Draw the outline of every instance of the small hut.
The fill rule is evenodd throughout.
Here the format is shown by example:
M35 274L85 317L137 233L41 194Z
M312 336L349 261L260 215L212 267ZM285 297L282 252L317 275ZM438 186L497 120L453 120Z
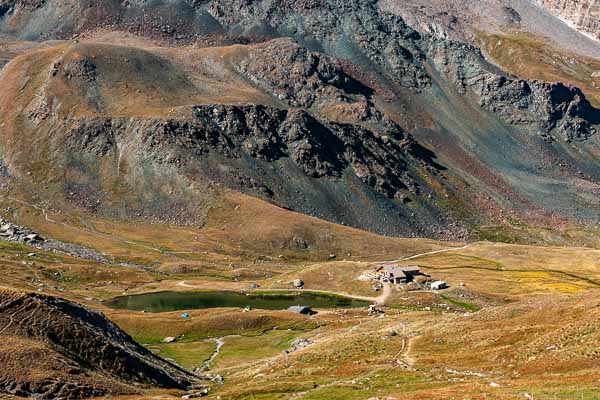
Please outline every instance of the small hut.
M383 266L378 269L380 275L384 281L388 281L394 284L407 283L412 281L416 275L422 275L421 271L419 266L400 266L393 264L389 264Z

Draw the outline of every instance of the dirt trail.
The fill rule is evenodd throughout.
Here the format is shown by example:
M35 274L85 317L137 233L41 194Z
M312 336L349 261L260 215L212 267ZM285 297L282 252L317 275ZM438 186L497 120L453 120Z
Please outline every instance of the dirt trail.
M314 289L306 290L311 292L348 297L359 300L368 301L378 305L384 305L392 293L392 287L390 283L384 283L382 295L374 297L357 295L348 293ZM411 260L430 255L447 252L463 250L472 246L472 244L468 244L461 247L442 249L413 255L394 260L374 263L377 265L381 265L391 263L396 263L404 261ZM176 286L187 288L196 289L201 289L202 287L189 284L185 281L179 281ZM287 292L292 289L267 289L270 291L278 291Z
M131 245L136 246L155 252L172 256L179 259L182 258L176 254L182 254L185 252L173 252L136 241L133 241L122 236L111 233L106 233L98 231L92 224L83 218L79 218L80 221L85 228L78 227L61 221L57 221L49 217L49 212L47 209L20 199L10 196L1 196L7 199L32 208L42 213L46 221L50 223L60 225L98 237L124 243Z
M52 223L56 223L58 222L54 220L49 217L49 215L48 211L44 208L34 204L15 198L11 196L5 196L5 198L30 207L42 212L46 221Z
M313 388L305 391L291 394L284 398L288 399L300 399L315 391L337 386L347 385L352 384L363 379L376 374L384 375L390 372L392 369L397 368L402 365L406 369L413 370L413 364L414 360L408 355L411 345L411 338L407 332L408 326L401 321L397 326L396 330L400 330L400 332L402 342L400 350L391 358L396 360L396 364L393 365L382 370L380 369L368 372L360 376L354 378L350 380L346 379L340 379L321 385L317 385ZM359 323L351 328L347 333L348 335L361 326L361 320ZM318 342L321 346L329 340L337 340L334 336Z
M474 244L467 244L461 247L443 249L422 253L414 255L401 258L396 260L392 260L380 262L377 262L376 265L380 265L394 263L398 263L404 261L411 260L426 256L431 255L447 252L458 251L466 249L472 246Z

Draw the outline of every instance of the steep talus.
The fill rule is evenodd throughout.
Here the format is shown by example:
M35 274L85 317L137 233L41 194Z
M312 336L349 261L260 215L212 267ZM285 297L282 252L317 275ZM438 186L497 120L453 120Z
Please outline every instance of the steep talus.
M330 0L325 4L288 2L270 3L258 1L242 7L243 13L236 12L243 5L238 1L229 2L219 1L211 2L209 10L214 17L233 31L252 32L256 25L262 24L276 30L283 35L291 35L309 47L315 47L343 58L366 58L375 65L389 72L389 77L402 86L419 90L430 85L430 77L422 67L423 53L419 47L406 47L421 35L408 27L404 20L391 14L380 14L375 0L343 2Z
M478 49L466 44L419 33L407 25L403 19L393 14L381 11L375 1L329 2L325 8L327 17L321 20L317 13L323 10L305 4L287 3L276 5L258 1L246 7L244 14L234 12L242 6L233 2L222 3L212 2L211 13L225 24L243 27L250 26L260 21L280 30L282 34L292 30L295 37L308 45L317 41L328 50L341 57L348 51L358 50L392 80L406 87L419 90L430 85L432 78L427 66L432 65L459 89L459 93L466 94L466 89L470 89L470 94L486 109L504 118L511 124L519 123L527 127L536 126L546 134L555 129L568 140L587 138L595 133L595 128L599 123L599 111L593 108L578 88L568 88L561 84L552 84L514 79L486 61ZM288 26L298 19L302 21L303 31L296 30Z
M257 26L267 26L283 35L290 35L303 44L375 69L397 88L392 91L411 97L411 101L399 101L415 114L402 110L402 122L408 123L425 108L439 135L452 135L462 149L453 150L437 146L438 155L459 175L479 186L493 198L516 205L514 199L524 197L528 208L535 204L551 213L557 212L563 216L595 220L596 202L584 200L576 195L576 186L585 186L590 196L597 190L600 173L593 165L598 153L597 131L600 111L591 106L581 91L564 85L520 80L505 73L487 61L479 50L471 45L417 32L406 24L402 18L379 7L379 3L374 1L339 2L332 0L318 6L311 3L270 2L256 1L244 6L235 2L211 2L210 9L212 15L235 32L254 32ZM513 194L507 197L484 182L482 174L495 175L513 189ZM479 176L464 172L465 159L458 158L458 151L468 153L473 162L481 163L485 169ZM524 161L512 155L520 153L539 154ZM548 193L554 190L556 194L552 201L548 201ZM558 141L555 146L543 146L547 141ZM587 181L574 184L573 177ZM583 140L583 145L569 143ZM399 87L407 88L408 93L402 91ZM505 149L499 154L497 148Z
M559 16L569 22L576 28L600 40L600 2L596 0L538 0L536 1L554 14Z
M203 224L203 213L218 191L214 183L255 195L285 207L333 221L388 234L435 235L439 227L455 223L435 206L435 193L429 180L442 179L443 169L434 160L435 156L414 141L404 129L383 114L375 104L374 90L346 73L340 62L284 39L253 46L228 48L225 67L237 72L238 89L227 94L239 101L201 104L217 98L211 89L196 84L199 78L185 71L190 67L158 57L155 53L132 48L126 67L118 67L128 47L92 44L73 44L60 53L53 49L30 53L15 60L3 71L5 94L18 89L19 82L37 76L14 100L3 103L7 117L5 159L14 176L44 180L67 201L107 216L128 218L142 216L164 222ZM262 88L254 98L271 98L272 107L247 103L247 94ZM284 52L291 55L269 65L265 53ZM293 70L285 84L270 78L267 69L281 75ZM28 141L39 143L33 151L22 152ZM161 96L160 108L148 103ZM260 65L248 61L261 58ZM148 80L151 75L158 79L155 83Z
M481 107L502 118L508 123L552 139L565 140L584 140L595 134L600 124L600 111L592 106L580 89L564 85L560 82L554 83L516 79L488 63L478 49L456 42L435 40L430 43L429 55L436 68L454 83L459 93L473 98Z
M190 119L113 118L79 118L64 124L65 139L54 144L60 147L50 151L60 157L50 162L57 166L72 163L75 156L81 161L113 157L123 149L128 149L127 154L121 155L121 162L131 169L144 165L159 170L171 170L200 181L215 180L235 189L247 192L298 209L311 207L321 213L327 213L336 208L337 200L328 206L320 191L334 196L335 191L347 191L346 187L353 187L364 192L372 191L376 197L398 201L400 205L418 197L425 188L415 171L424 168L436 175L439 167L430 159L431 155L398 126L390 121L385 121L385 128L376 131L357 125L320 120L305 111L272 108L260 105L205 105L192 107ZM350 223L368 227L371 222L350 207L344 212ZM295 195L294 185L306 185L301 196ZM328 218L344 218L344 214L328 214ZM285 171L273 169L272 165L285 166ZM295 183L288 181L285 176L295 176ZM63 159L63 154L71 154L67 160ZM310 189L310 185L318 185L318 189Z
M290 111L271 109L260 106L200 106L193 109L195 119L194 123L179 125L172 120L163 126L163 130L152 131L146 141L151 147L169 145L181 147L198 155L214 149L223 156L237 158L248 156L265 161L274 161L288 156L308 177L341 177L346 168L351 167L355 175L365 183L384 195L394 198L400 190L410 188L416 190L415 182L407 175L406 166L412 144L411 139L397 126L390 122L383 136L358 126L321 122L302 110ZM185 152L178 149L171 154L158 150L155 154L164 154L172 163L174 157Z
M6 361L7 368L0 372L0 390L22 396L34 396L45 399L62 398L66 399L135 392L131 384L140 384L171 388L185 389L196 382L196 378L175 366L158 358L141 346L137 344L125 333L101 314L62 299L0 288L0 336L3 342L0 351L0 358ZM53 365L64 376L44 378ZM14 368L31 369L31 373L13 376ZM26 365L37 353L38 357L35 364ZM9 357L7 343L15 345Z

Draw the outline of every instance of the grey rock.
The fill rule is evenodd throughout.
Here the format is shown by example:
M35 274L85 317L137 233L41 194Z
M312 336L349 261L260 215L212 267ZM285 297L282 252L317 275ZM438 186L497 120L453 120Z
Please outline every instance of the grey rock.
M303 288L304 286L304 281L300 279L297 279L292 282L293 286L297 288Z
M300 350L309 346L313 344L314 343L310 340L305 338L300 338L295 340L291 343L291 347L289 351L288 349L288 352L294 352Z

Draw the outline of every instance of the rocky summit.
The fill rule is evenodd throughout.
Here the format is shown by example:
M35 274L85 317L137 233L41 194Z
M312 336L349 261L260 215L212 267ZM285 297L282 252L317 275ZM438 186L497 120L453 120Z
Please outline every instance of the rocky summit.
M70 399L110 396L128 398L313 399L596 398L598 365L596 316L600 211L600 3L595 1L443 0L0 0L0 268L0 361L0 396Z

